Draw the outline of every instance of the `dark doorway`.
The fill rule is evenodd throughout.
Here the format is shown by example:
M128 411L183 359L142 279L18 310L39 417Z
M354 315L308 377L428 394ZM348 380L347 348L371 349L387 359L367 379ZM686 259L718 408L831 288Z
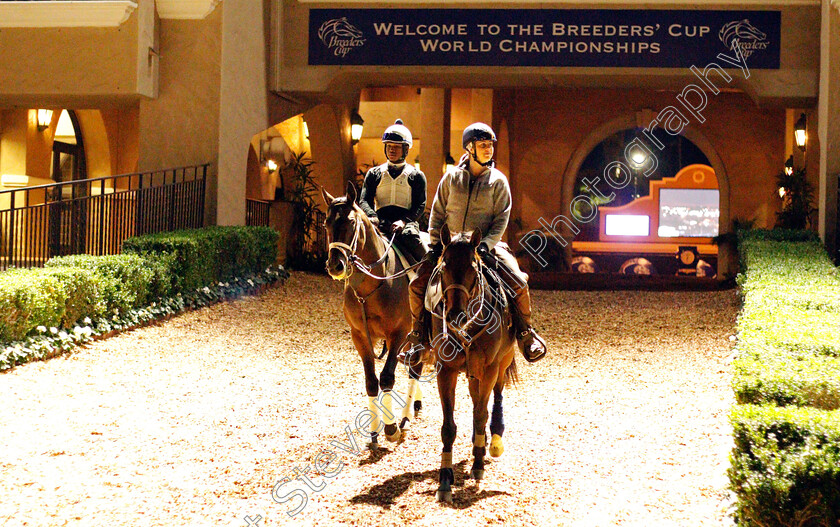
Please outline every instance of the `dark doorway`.
M52 150L52 169L51 178L57 183L64 183L53 188L49 197L50 207L49 257L84 253L86 246L87 216L87 183L76 183L87 178L83 141L77 118L73 111L66 111L73 128L62 125L63 113L60 120Z

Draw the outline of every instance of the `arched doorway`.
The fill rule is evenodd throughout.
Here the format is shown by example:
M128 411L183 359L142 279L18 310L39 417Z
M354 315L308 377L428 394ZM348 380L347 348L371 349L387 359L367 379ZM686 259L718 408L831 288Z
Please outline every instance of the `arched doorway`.
M56 183L66 183L52 188L50 197L49 246L49 257L58 256L85 252L87 227L87 201L79 198L84 198L87 193L87 185L71 183L86 179L87 175L86 160L82 135L77 116L72 110L62 110L57 124L52 148L51 177Z
M591 272L593 268L600 272L625 274L629 273L712 277L718 262L718 250L712 239L719 235L720 197L718 181L708 156L692 141L681 135L664 135L660 138L664 148L645 153L642 149L633 150L632 159L625 159L628 145L637 144L642 131L633 126L610 133L591 148L580 164L574 182L573 191L576 201L582 198L597 206L591 220L579 224L579 231L572 242L572 271ZM620 159L629 170L621 173L617 169L613 179L605 171ZM644 267L626 265L637 261L645 262ZM606 183L607 179L621 181L620 185ZM588 262L583 268L575 264L582 261Z
M589 155L601 143L615 134L628 130L634 130L635 136L643 138L640 127L644 126L657 114L648 110L635 113L624 114L595 128L577 147L566 166L563 175L562 209L568 211L572 201L576 196L576 188L579 183L578 173ZM657 134L657 138L664 142L668 140L681 139L683 148L689 143L706 158L707 163L697 163L709 166L716 179L715 186L718 190L719 214L719 234L724 235L730 232L730 188L727 170L712 144L697 127L686 127L679 136L670 136L660 130ZM723 244L717 247L718 258L715 273L719 279L729 278L734 268L734 249L727 244ZM566 262L571 262L573 258L572 243L565 247ZM568 240L576 236L563 224L561 235ZM655 148L651 147L658 157L665 155ZM623 152L618 160L623 160Z

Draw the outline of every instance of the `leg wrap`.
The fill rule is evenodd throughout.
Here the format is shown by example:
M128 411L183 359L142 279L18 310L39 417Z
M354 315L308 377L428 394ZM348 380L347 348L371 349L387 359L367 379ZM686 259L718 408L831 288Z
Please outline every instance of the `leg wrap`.
M490 430L492 434L501 436L504 431L504 427L502 403L502 395L500 394L494 397L493 407L491 415Z
M374 417L370 424L370 430L372 434L377 434L380 430L381 425L379 415L379 411L378 407L376 403L378 399L375 397L369 397L369 404L368 409L372 413Z
M415 399L415 395L417 391L419 391L418 381L415 379L410 379L408 385L407 393L406 402L405 406L403 407L402 418L406 418L410 420L413 416L413 402Z
M486 438L485 434L475 434L475 436L473 442L473 446L477 448L484 448L486 445Z
M442 453L441 462L441 468L443 469L448 468L452 469L452 452L444 452Z
M382 392L382 419L385 425L391 425L395 423L396 417L392 410L392 394L390 390Z

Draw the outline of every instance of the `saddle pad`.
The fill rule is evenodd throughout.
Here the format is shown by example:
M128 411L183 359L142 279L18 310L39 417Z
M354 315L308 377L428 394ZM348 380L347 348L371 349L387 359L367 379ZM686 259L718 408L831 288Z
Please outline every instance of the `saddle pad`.
M483 273L490 287L496 292L491 300L497 309L503 312L508 306L508 300L503 288L501 286L501 279L497 273L487 266L482 266ZM431 313L435 312L441 301L443 296L443 289L441 284L440 273L433 272L426 290L426 294L424 299L425 309Z
M426 291L424 302L426 310L431 313L435 312L435 309L439 304L443 296L443 289L441 285L440 274L436 270L432 272Z
M401 252L396 243L393 243L392 247L397 257L401 263L403 269L407 269L410 265L405 255ZM415 270L409 270L407 275L409 282L414 279L417 274ZM383 238L384 242L387 247L388 240Z

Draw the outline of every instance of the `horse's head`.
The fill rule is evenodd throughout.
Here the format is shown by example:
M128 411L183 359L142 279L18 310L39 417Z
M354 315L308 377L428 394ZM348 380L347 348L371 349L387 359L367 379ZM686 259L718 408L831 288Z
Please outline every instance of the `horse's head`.
M476 255L476 250L482 238L481 229L475 230L469 238L461 234L452 240L448 226L444 225L441 229L440 236L443 247L441 271L441 283L444 293L444 300L447 310L447 317L450 322L454 322L462 313L466 312L470 301L479 288L479 280L478 261Z
M346 196L336 198L332 196L322 187L321 192L327 207L325 226L329 248L326 269L332 278L338 280L344 280L352 274L353 267L351 258L359 247L364 245L365 239L364 231L365 215L361 208L356 204L357 193L355 186L352 182L348 182L346 190Z

